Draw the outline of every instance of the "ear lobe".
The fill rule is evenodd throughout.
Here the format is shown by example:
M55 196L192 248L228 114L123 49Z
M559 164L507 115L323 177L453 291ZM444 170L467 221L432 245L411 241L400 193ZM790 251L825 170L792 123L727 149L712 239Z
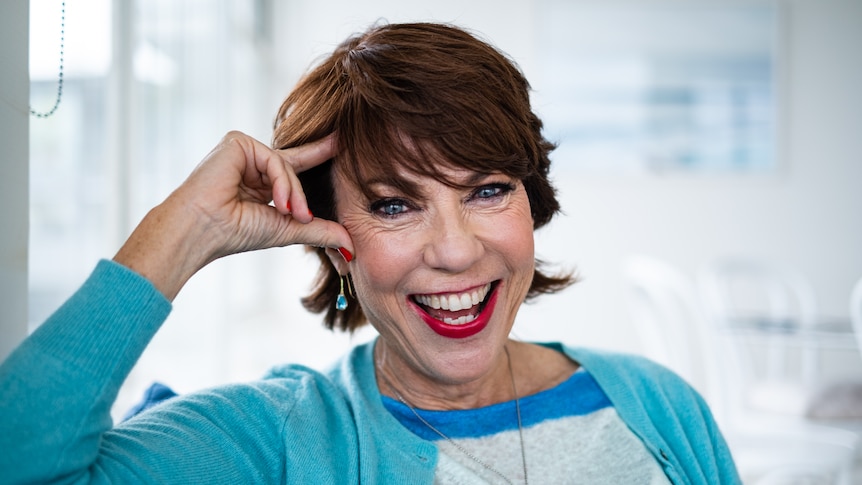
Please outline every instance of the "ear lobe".
M352 254L345 249L341 249L346 252L344 254L339 250L331 248L326 248L325 252L330 261L340 275L345 275L350 272L349 268L348 259L352 261Z

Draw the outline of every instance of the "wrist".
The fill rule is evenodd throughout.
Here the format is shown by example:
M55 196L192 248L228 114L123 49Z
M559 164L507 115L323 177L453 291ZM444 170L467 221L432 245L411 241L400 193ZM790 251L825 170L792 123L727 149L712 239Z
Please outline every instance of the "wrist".
M166 201L152 209L144 218L114 257L114 261L125 266L146 278L169 300L173 300L188 280L200 269L214 259L204 244L212 239L206 235L208 229L207 224L188 207L170 197Z

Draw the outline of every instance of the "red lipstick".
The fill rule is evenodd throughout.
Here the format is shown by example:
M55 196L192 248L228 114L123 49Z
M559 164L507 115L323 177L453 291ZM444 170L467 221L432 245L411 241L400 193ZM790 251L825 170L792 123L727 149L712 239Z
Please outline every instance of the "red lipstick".
M431 316L426 312L417 304L410 299L410 303L414 306L418 313L426 324L436 333L444 337L460 339L472 336L483 330L488 324L494 309L497 297L497 290L500 285L495 285L490 296L479 314L475 319L468 323L461 325L454 325L448 324Z

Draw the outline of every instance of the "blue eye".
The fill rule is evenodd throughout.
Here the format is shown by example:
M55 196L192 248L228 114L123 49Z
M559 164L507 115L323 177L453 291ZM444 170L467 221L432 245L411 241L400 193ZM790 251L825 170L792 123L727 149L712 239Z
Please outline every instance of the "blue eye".
M479 187L472 193L473 197L480 199L488 199L504 195L505 194L514 190L514 185L507 183L493 183L495 184L490 184Z
M382 199L371 204L370 208L371 212L378 214L385 217L389 217L396 216L407 211L410 207L407 202L401 199Z

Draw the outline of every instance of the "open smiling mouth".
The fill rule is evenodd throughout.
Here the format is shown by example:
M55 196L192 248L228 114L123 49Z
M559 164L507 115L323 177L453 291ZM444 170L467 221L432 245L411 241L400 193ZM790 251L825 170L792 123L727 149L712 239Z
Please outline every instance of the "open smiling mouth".
M483 329L487 324L493 311L499 280L468 292L447 294L421 295L412 295L410 300L424 321L434 331L440 335L452 338L464 338L474 335Z

